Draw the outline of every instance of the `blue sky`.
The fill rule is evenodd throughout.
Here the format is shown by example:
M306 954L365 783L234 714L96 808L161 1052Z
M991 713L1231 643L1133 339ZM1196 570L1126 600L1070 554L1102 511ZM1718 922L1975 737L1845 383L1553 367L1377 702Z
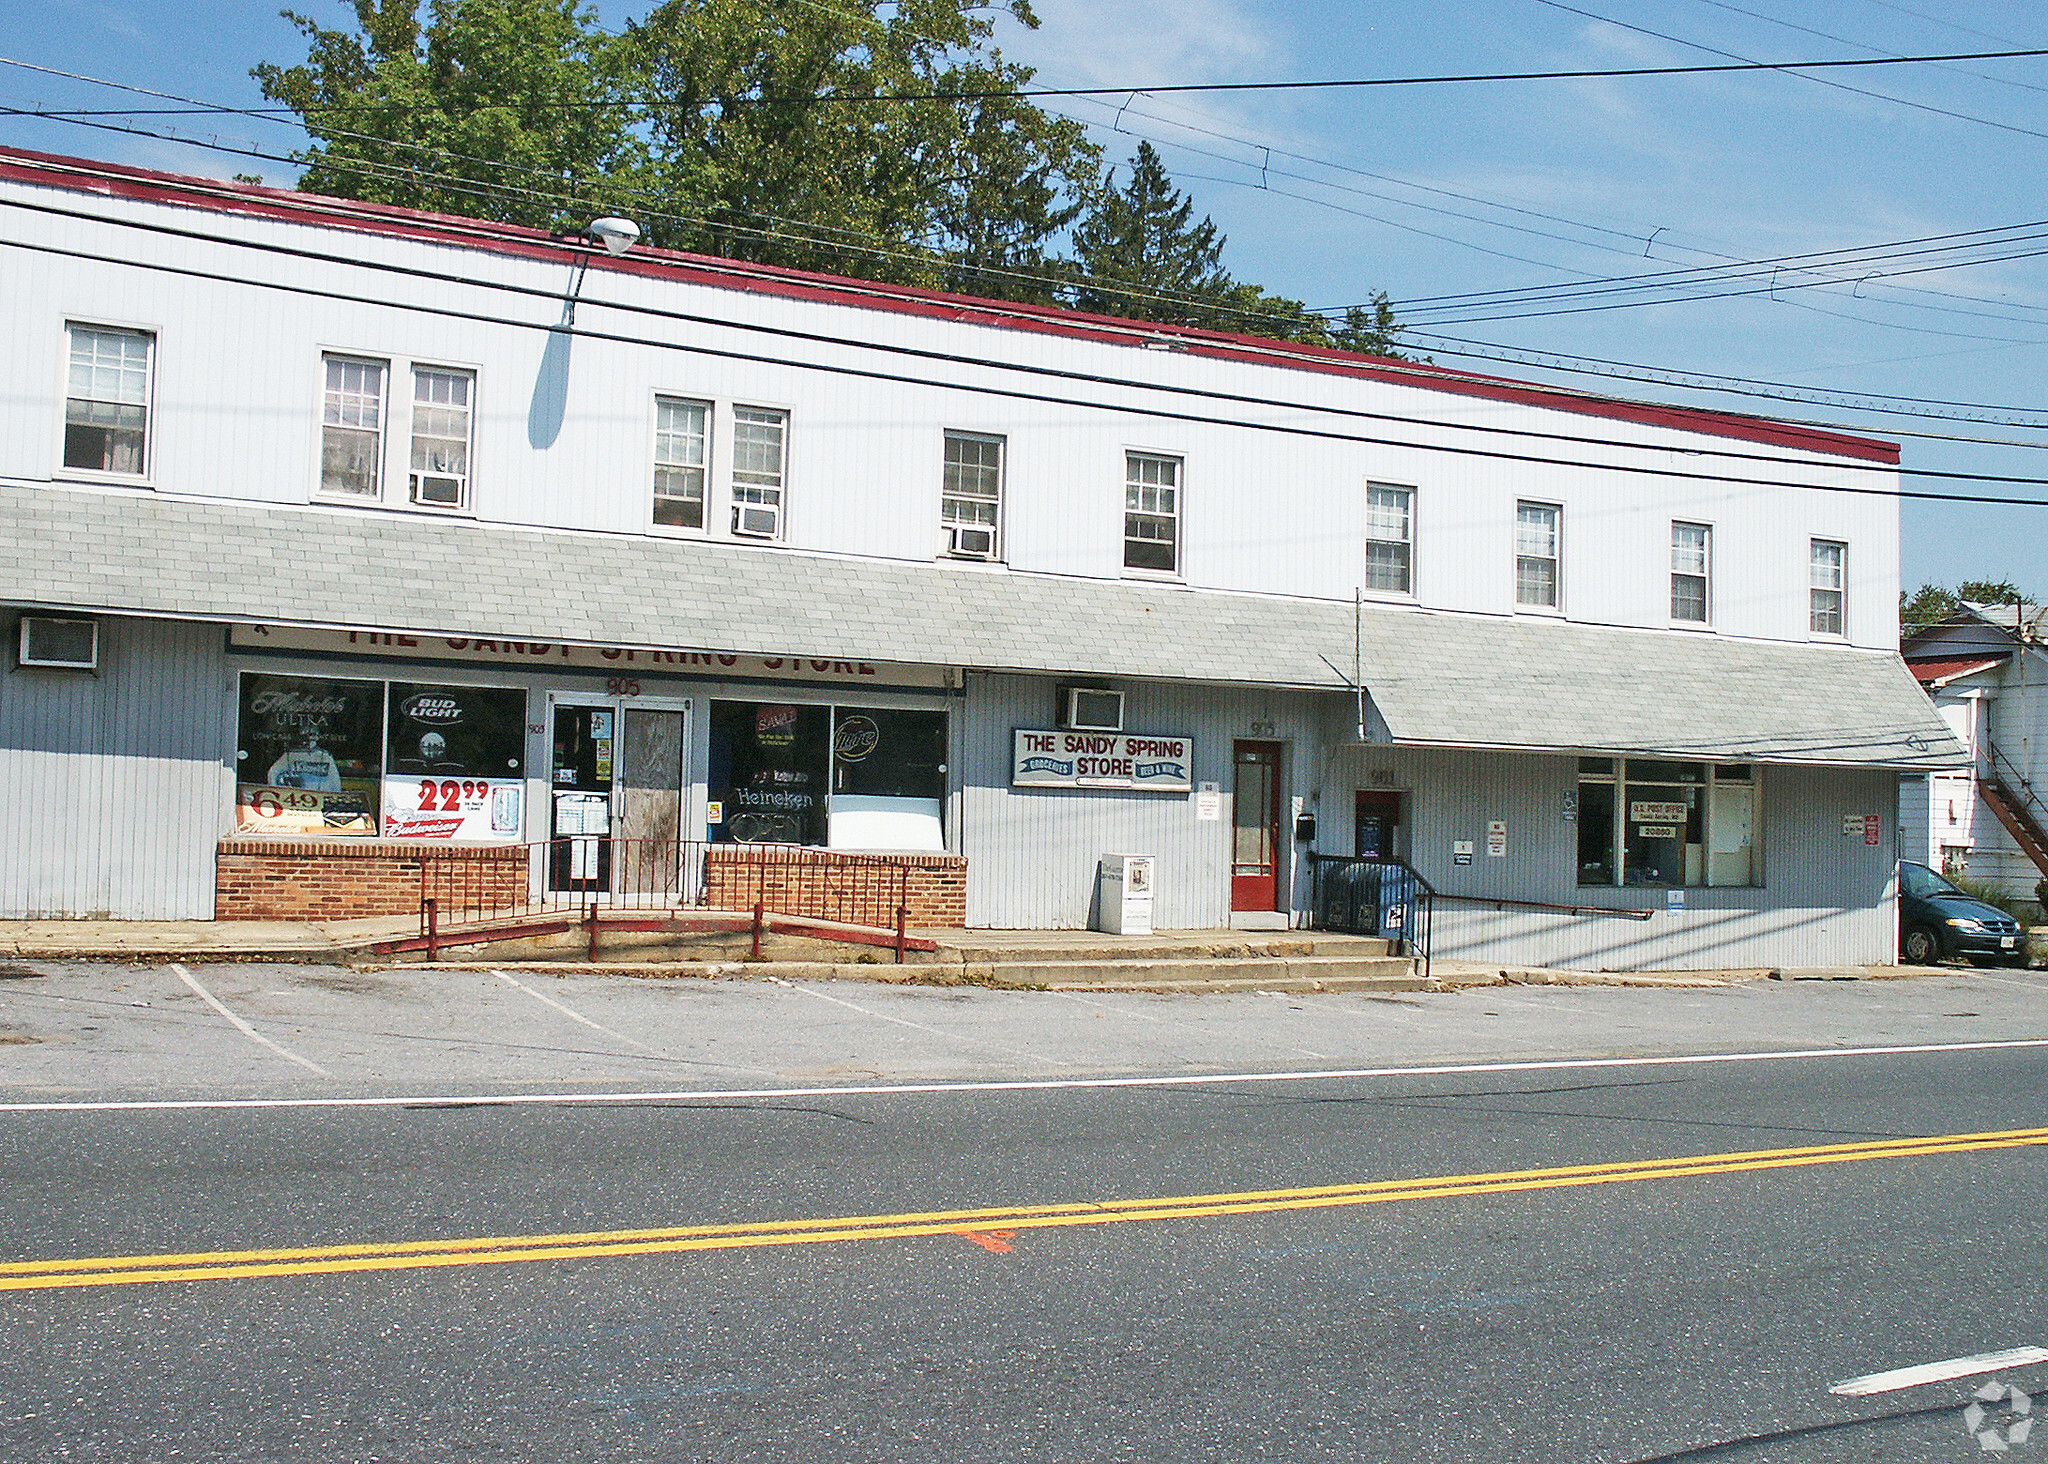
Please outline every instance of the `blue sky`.
M1349 91L1121 97L1061 103L1119 158L1150 137L1183 185L1226 232L1231 271L1317 306L1343 305L1384 289L1427 337L1413 345L1443 362L1653 398L1846 424L1903 441L1908 467L2048 478L2048 252L2048 223L1957 251L1755 271L1714 298L1584 310L1628 295L1476 306L1442 299L1879 245L2048 220L2048 201L2034 185L2048 156L2048 57L1822 72L1467 84ZM1038 0L1038 31L1000 20L998 43L1052 85L1101 86L1569 69L2048 47L2048 13L2000 0L1478 0L1460 4L1256 3L1252 0ZM249 66L303 57L296 30L259 0L13 6L0 28L0 56L240 106L260 101ZM1902 513L1905 582L2012 578L2033 596L2048 596L2048 508L1907 502ZM1860 409L1575 375L1457 355L1449 337L1492 351L1590 358L1871 397ZM279 182L286 171L164 141L0 116L0 142L194 172L260 171ZM9 106L121 106L117 93L0 66L0 101ZM1907 478L1908 488L2048 499L2048 486ZM287 129L228 116L191 131L276 148ZM1936 399L1938 417L1885 414L1876 398ZM350 12L336 0L299 0L321 22L340 25ZM608 0L601 13L612 24L647 8Z

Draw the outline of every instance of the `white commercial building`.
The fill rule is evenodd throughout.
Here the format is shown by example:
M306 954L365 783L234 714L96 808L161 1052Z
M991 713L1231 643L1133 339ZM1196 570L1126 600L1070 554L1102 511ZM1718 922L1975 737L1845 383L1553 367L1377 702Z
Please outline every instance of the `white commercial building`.
M1105 855L1150 854L1159 929L1313 921L1316 859L1398 858L1434 886L1437 953L1516 962L1678 967L1889 960L1898 779L1962 757L1898 657L1896 447L1848 434L1613 399L1380 358L634 249L272 190L7 151L0 158L10 351L0 358L0 595L17 654L0 687L0 916L200 917L406 909L428 848L547 885L599 877L561 864L571 836L864 850L919 870L914 919L989 927L1084 927Z

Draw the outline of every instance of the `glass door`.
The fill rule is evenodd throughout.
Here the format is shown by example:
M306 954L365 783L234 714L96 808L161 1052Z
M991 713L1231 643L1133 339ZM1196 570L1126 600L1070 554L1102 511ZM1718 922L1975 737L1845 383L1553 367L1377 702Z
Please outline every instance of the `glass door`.
M610 889L612 806L619 713L615 706L556 705L553 710L551 773L551 838L548 863L548 886L551 891L595 892Z
M1280 781L1281 747L1276 742L1234 742L1233 833L1231 880L1231 910L1272 912L1279 909L1278 857L1282 846Z

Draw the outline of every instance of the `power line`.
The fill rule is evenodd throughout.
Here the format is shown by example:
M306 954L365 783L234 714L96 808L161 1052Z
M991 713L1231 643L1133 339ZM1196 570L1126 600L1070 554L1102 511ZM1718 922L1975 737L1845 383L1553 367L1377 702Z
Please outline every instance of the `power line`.
M1791 488L1893 498L2048 507L2048 500L1813 483L1544 456L1480 447L1422 443L1285 423L1221 419L1215 413L1193 413L973 383L956 377L922 377L813 360L780 358L711 346L385 299L369 300L361 295L19 241L6 242L25 250L236 285L531 330L550 331L740 361L1093 410L1414 451L1730 485ZM920 349L585 297L582 304L685 323L704 324L804 341L913 357L953 367L968 366L1247 405L1310 410L1323 415L1348 416L1659 451L1663 446L1450 423L1111 377ZM310 258L391 274L559 301L554 291L356 259L85 214L49 206L14 203L16 207L291 257ZM1809 461L1714 449L1716 456L1817 466ZM2002 476L1929 473L1938 477L1970 477L2003 482L2048 482ZM1834 461L1831 467L1886 472L1886 466Z
M16 201L13 206L29 211L51 213L66 217L112 223L147 231L244 248L262 247L203 232L122 220L105 220L96 215L45 205L30 204ZM976 301L975 308L983 313L1014 318L1023 323L1036 323L1046 320L1050 312L1065 318L1067 314L1048 307L1035 307L997 301ZM751 265L738 261L698 258L692 261L692 267L731 275L736 278L773 281L782 277L772 269ZM1220 343L1237 352L1268 356L1285 364L1298 365L1302 358L1298 353L1260 341L1224 336ZM345 200L328 200L316 195L284 194L279 201L309 215L337 210L350 211L358 207ZM1375 358L1375 369L1398 375L1405 374L1416 376L1426 385L1435 384L1442 379L1441 369L1411 367L1385 358ZM442 221L444 227L486 243L501 238L502 234L487 225L459 218L449 218ZM900 298L897 292L888 287L849 279L840 281L838 288L849 294L867 294L886 301ZM330 264L344 264L374 267L348 257L273 245L273 251ZM227 185L192 180L188 185L198 192L212 194L231 201L241 196ZM715 317L692 316L670 311L657 313L668 318L706 324L729 324ZM1610 397L1553 385L1543 389L1561 394L1582 396L1593 402L1614 400ZM815 335L804 332L791 332L799 338L833 344L861 346L869 343ZM1327 409L1350 415L1394 421L1417 421L1422 420L1398 415L1353 412L1346 409ZM1624 442L1558 434L1559 440L1588 442L1611 446L1631 446ZM424 277L489 287L489 281L466 281L459 277L411 271ZM1705 389L1729 393L1769 396L1773 393L1761 391L1744 392L1738 387L1714 385ZM1866 406L1867 394L1842 394L1859 398L1850 405L1887 413L1887 408ZM1086 378L1118 385L1148 387L1149 383L1124 381L1116 378ZM1696 373L1700 378L1720 382L1750 383L1750 379L1733 377L1709 377L1704 373ZM1645 373L1658 369L1626 363L1603 363ZM91 164L82 164L74 170L87 177L100 176ZM1464 341L1460 338L1431 336L1430 338L1483 347L1490 343ZM1899 411L1900 415L1952 417L1950 413ZM1125 327L1135 332L1146 332L1148 327L1142 322L1126 322ZM1634 379L1665 380L1666 384L1686 384L1651 375L1645 375ZM1789 383L1753 382L1755 386L1776 386L1791 389ZM1792 462L1801 460L1781 457L1760 457L1756 460ZM2031 409L1987 407L1983 410L2022 412ZM1262 405L1291 406L1298 404L1290 401L1270 401ZM1975 406L1980 404L1932 402L1936 405ZM1918 402L1923 399L1903 398L1883 398L1891 401ZM1473 426L1464 429L1475 431L1506 431ZM365 211L366 219L377 220L379 215ZM548 292L526 289L523 293L540 295ZM1795 399L1816 400L1818 393ZM1486 378L1474 377L1475 381L1489 384ZM1040 368L1016 367L1021 370L1034 371ZM1588 374L1607 374L1621 376L1620 372ZM1933 470L1923 470L1929 475L1935 475ZM316 225L321 221L315 218L310 221ZM1156 388L1164 390L1180 390L1176 388ZM517 291L520 287L504 286ZM1589 361L1596 358L1575 358ZM1069 376L1073 373L1053 373ZM957 359L947 356L940 359Z
M1097 97L1177 94L1333 90L1427 85L1688 75L1764 71L1797 73L1815 70L1943 63L1991 59L2019 59L2048 55L2048 47L1993 51L1766 62L1741 58L1727 63L1684 66L1611 68L1248 82L1177 83L1066 88L991 88L861 93L825 93L807 97L737 97L723 100L738 104L801 105ZM569 108L655 106L664 99L565 100L544 104ZM91 78L2 56L0 63L74 79ZM1659 38L1709 51L1713 49L1659 34ZM262 111L299 113L299 109L286 107ZM1603 21L1608 18L1574 10L1576 14ZM672 105L702 105L673 98Z

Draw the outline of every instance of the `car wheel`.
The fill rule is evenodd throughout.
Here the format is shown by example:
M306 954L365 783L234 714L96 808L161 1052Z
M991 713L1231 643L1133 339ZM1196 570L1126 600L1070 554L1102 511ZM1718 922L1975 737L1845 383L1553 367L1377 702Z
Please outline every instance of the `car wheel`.
M1941 957L1939 936L1932 928L1925 926L1914 926L1907 929L1901 943L1901 958L1904 963L1914 965L1930 965L1938 963Z

